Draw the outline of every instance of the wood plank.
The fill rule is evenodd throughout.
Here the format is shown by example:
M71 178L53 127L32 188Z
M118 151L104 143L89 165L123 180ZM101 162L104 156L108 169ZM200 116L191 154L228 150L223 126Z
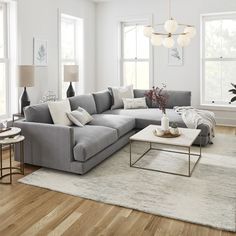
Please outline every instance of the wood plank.
M36 235L87 235L91 236L106 235L124 236L129 235L137 235L180 236L231 236L236 235L235 233L223 231L200 225L192 224L182 221L170 219L120 207L84 199L44 189L18 183L17 180L23 176L19 175L14 176L12 185L0 185L0 236L21 235L27 236ZM236 128L224 127L217 127L216 132L228 135L235 135ZM38 169L38 167L26 165L26 175ZM4 162L8 163L8 152L4 150L3 154ZM19 165L15 161L13 165Z

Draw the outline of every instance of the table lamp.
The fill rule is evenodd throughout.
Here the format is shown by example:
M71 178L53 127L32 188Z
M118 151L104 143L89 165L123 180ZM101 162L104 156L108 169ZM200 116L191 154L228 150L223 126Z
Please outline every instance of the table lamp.
M73 86L72 87L72 82L78 82L79 80L79 66L77 65L64 65L64 82L70 82L69 89L68 87L67 94L67 98L75 96L75 92Z
M28 94L26 88L29 87L34 87L35 69L33 65L21 65L19 66L18 67L18 87L23 87L24 89L24 90L21 96L20 101L21 114L23 114L24 107L29 106L30 104L30 102Z

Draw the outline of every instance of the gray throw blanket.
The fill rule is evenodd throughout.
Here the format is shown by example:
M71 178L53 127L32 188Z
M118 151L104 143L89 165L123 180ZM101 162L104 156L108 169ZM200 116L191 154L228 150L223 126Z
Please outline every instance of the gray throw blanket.
M181 107L174 107L174 110L178 113L182 115L182 118L184 122L188 128L197 129L198 126L202 124L209 126L210 132L210 142L212 142L212 140L215 135L215 125L216 127L215 115L214 113L209 111L196 109L190 106Z

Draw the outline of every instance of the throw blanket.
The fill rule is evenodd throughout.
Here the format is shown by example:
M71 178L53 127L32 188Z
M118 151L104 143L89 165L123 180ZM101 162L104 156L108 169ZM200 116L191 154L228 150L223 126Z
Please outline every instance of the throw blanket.
M212 140L215 135L215 128L216 124L215 117L214 113L209 111L196 109L190 106L184 106L182 107L174 107L174 110L182 115L182 118L184 122L188 128L197 129L198 126L202 124L209 126L210 132L210 143L212 143Z

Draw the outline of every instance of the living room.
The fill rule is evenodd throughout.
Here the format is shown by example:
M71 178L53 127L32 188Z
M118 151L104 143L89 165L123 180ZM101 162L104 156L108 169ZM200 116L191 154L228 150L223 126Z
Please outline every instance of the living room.
M0 146L1 150L0 161L0 235L235 235L236 231L236 77L236 1L230 0L225 2L218 0L198 1L176 0L40 0L0 0Z

